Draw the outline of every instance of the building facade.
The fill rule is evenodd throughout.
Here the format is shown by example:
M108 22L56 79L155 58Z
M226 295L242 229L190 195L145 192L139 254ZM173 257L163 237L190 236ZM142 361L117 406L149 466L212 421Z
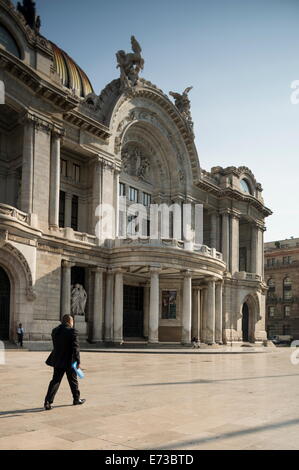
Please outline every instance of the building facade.
M295 339L299 339L299 242L299 238L290 238L292 239L281 240L274 242L265 243L265 280L268 286L266 306L266 325L269 338L274 335L291 335Z
M214 167L208 172L201 167L195 147L188 88L182 94L171 92L171 99L154 85L140 76L144 66L141 49L135 38L131 38L132 52L117 51L117 60L121 75L107 85L99 95L95 93L87 76L68 54L40 34L40 18L36 17L34 1L26 0L16 9L10 0L0 0L0 80L5 86L5 103L0 108L0 338L14 340L17 322L22 322L25 329L25 340L49 340L51 331L63 314L73 312L74 292L84 291L82 315L75 315L76 325L82 335L90 340L120 343L129 338L145 338L149 343L174 342L188 344L194 335L209 344L233 341L262 341L266 339L265 322L266 285L263 278L263 245L264 219L272 212L264 206L261 186L247 167ZM153 204L159 208L155 236L150 211ZM144 206L142 224L134 207L137 203ZM198 228L196 217L198 206L202 208L202 226ZM186 236L187 211L192 217L187 229L194 237Z

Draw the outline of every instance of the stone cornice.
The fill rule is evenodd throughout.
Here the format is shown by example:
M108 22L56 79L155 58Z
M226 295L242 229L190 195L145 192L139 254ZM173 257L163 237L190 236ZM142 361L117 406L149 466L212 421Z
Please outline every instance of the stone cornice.
M26 86L30 88L35 95L50 102L59 109L65 112L69 111L78 106L79 100L73 95L69 91L65 91L62 87L44 79L33 69L29 66L25 64L19 59L13 56L3 49L0 49L0 67L19 80Z
M20 117L19 121L22 125L27 122L31 122L37 130L42 130L48 133L48 134L52 133L52 134L61 138L65 136L65 130L62 126L55 122L45 116L38 113L33 110L29 109Z
M250 203L254 207L257 209L266 217L272 214L271 210L263 205L260 201L253 196L242 193L240 191L233 189L229 187L225 188L221 188L209 182L203 180L199 180L196 182L196 186L205 191L211 193L220 199L227 197L227 198L241 201Z
M107 140L111 134L108 128L103 124L93 119L92 118L81 113L77 110L69 111L63 115L65 121L78 127L85 131L90 133L104 140Z

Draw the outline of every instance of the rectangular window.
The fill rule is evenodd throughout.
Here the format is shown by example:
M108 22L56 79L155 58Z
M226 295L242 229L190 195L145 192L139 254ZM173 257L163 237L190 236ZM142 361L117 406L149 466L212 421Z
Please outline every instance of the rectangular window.
M284 306L284 315L286 316L290 316L291 308L289 305L288 306Z
M60 191L59 204L59 227L63 228L64 226L65 228L65 193L64 191Z
M76 183L79 183L80 181L80 166L76 164L73 164L73 178Z
M268 311L269 317L273 317L275 314L275 308L274 306L270 306L268 309Z
M247 271L247 251L246 247L240 247L239 252L239 271Z
M283 296L284 300L290 300L292 297L292 290L289 290L287 285L286 287L285 285L284 290L284 294Z
M67 177L67 160L61 159L60 166L61 164L61 176L66 177Z
M132 187L130 187L129 190L129 200L133 202L138 202L138 190Z
M148 207L149 205L150 207L151 201L151 195L147 193L143 193L143 205Z
M73 195L72 197L72 201L71 220L71 228L76 231L78 231L78 196Z
M137 216L138 215L128 215L127 222L127 235L135 235L136 233L139 229L137 223L136 223L138 219Z
M126 188L124 183L119 183L119 196L125 196L126 194Z
M283 335L290 335L291 333L291 329L290 325L283 325Z
M162 319L176 319L177 298L177 292L172 290L163 290L162 293Z

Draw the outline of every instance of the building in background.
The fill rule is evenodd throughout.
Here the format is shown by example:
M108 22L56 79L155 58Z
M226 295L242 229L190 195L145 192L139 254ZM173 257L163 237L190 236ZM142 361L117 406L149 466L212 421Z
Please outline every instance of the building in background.
M266 307L266 326L269 339L272 335L291 335L295 339L299 339L299 238L292 238L288 239L265 243L265 280L268 287Z
M186 88L183 93L170 93L172 99L156 86L139 76L144 66L141 49L135 38L131 38L132 52L117 51L117 60L120 76L104 87L99 96L95 93L86 74L67 53L40 34L40 23L33 0L25 0L16 8L10 0L0 0L0 79L5 85L5 104L0 106L0 338L14 340L17 322L25 327L25 340L50 340L50 332L64 313L75 313L76 325L82 336L91 340L119 343L128 338L142 338L152 343L163 341L189 343L194 335L209 344L231 341L262 341L266 339L265 322L266 286L263 279L263 245L264 219L272 212L264 205L261 186L247 167L214 167L208 172L201 167L195 145L188 93L192 87ZM182 232L185 218L183 204L191 206L192 219L190 230L195 230L195 204L203 205L203 243L197 244L189 241ZM149 209L150 203L175 205L172 215L165 215L171 226L167 234L159 227L156 239L150 238L151 224ZM134 236L139 229L132 206L137 203L144 204L145 214L142 236ZM103 213L96 208L105 206L115 210L108 220L111 230L110 235L104 234ZM125 221L119 197L124 198L129 209ZM174 231L174 220L183 222ZM124 235L124 227L128 222L130 231ZM99 60L99 51L96 47L94 60Z

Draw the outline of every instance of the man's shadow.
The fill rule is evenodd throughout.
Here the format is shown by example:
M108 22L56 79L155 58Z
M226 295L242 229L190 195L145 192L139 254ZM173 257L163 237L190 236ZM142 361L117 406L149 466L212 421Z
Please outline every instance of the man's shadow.
M22 414L31 413L38 413L48 411L43 408L33 408L18 410L0 411L0 418L21 416ZM66 405L61 405L53 406L53 409L57 408L73 406L72 404L68 404Z

